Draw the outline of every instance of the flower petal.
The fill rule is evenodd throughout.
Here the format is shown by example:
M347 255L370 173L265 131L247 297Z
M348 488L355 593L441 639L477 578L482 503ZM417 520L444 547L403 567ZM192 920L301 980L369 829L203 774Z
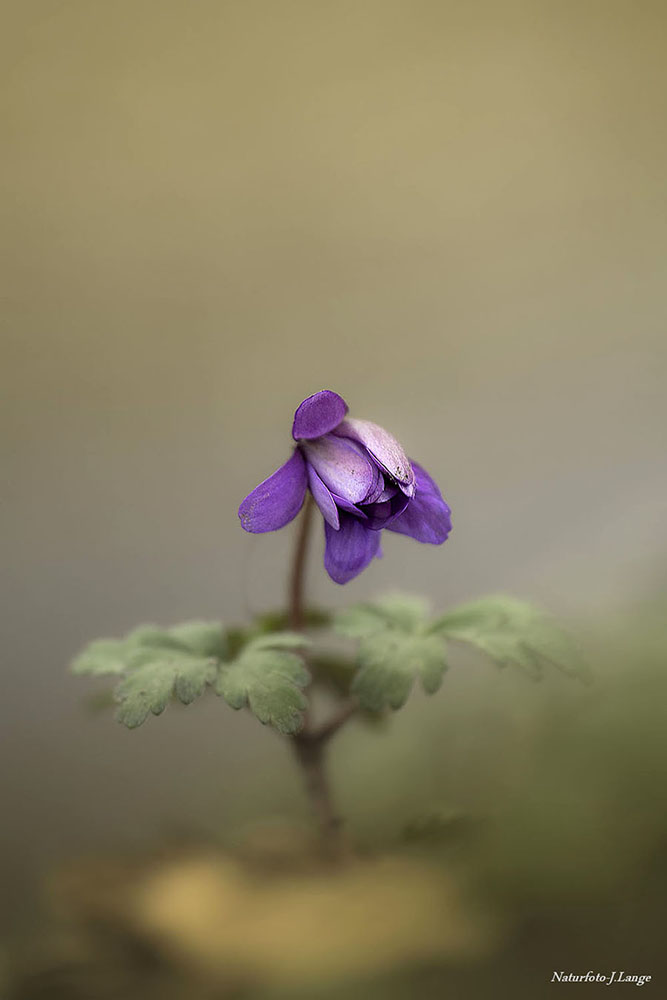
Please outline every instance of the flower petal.
M355 516L365 520L367 519L366 515L360 507L356 506L344 498L332 493L333 498L339 510L347 511Z
M316 503L326 522L337 531L340 526L338 509L331 493L318 475L313 466L307 463L308 484L311 492Z
M376 473L369 458L357 451L353 444L347 442L342 438L330 435L302 444L306 458L331 492L346 499L352 503L360 502L365 498L376 481Z
M363 503L368 504L376 501L385 489L385 479L381 468L364 446L352 438L346 437L345 442L348 447L353 448L365 461L369 463L374 477L368 492L364 498Z
M338 426L344 418L348 410L347 404L339 395L330 390L322 390L308 397L300 404L295 413L292 434L295 440L318 438L328 433Z
M351 515L340 513L340 530L336 531L325 521L325 535L326 543L324 561L325 567L330 577L339 584L344 584L354 578L369 564L379 552L380 532L368 530L364 523Z
M451 530L451 510L442 497L437 485L422 467L413 462L416 479L416 494L402 513L387 526L387 530L393 531L407 535L423 543L442 544L447 538Z
M437 484L423 467L414 461L410 461L415 474L415 478L416 484L420 493L429 492L436 495L437 497L441 497L441 492Z
M242 526L247 532L260 533L276 530L287 524L297 515L303 503L307 485L306 464L299 450L296 448L290 459L274 473L255 488L242 502L238 512Z
M375 474L375 480L363 502L367 504L377 502L382 494L385 492L385 478L379 466L374 461L372 464Z
M413 501L400 491L396 490L393 496L386 500L377 502L363 507L368 519L367 526L373 530L379 530L392 524L405 510L408 505Z
M378 463L393 479L407 487L411 487L414 482L414 474L409 460L399 442L383 428L369 421L347 418L339 426L336 431L338 435L351 438L363 444Z
M366 501L369 502L375 502L377 503L392 499L397 493L399 489L395 486L391 485L385 487L382 492L379 496L375 497L373 501Z

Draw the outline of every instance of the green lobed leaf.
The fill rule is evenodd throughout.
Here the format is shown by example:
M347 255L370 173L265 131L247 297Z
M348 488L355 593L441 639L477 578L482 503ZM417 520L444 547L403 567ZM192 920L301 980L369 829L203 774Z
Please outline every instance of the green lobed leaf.
M194 653L207 657L214 657L220 660L226 656L228 646L225 631L219 622L199 621L189 621L170 628L169 635Z
M150 624L138 626L126 635L124 642L128 656L131 657L136 649L152 648L157 649L167 649L183 651L187 648L183 642L171 634L171 630Z
M115 639L100 639L92 642L74 659L71 665L71 672L77 675L88 675L97 676L122 674L127 669L127 655L124 641Z
M288 631L255 634L241 629L224 629L217 623L194 621L166 629L151 625L139 626L122 639L98 640L90 644L73 662L72 669L77 674L112 675L121 678L114 692L114 700L119 703L117 718L131 729L141 725L150 714L160 714L173 697L188 705L218 678L216 689L235 709L247 704L262 722L274 725L283 732L293 732L300 728L305 701L300 689L308 682L309 676L300 658L293 652L308 644L303 634Z
M262 635L251 639L234 659L221 665L214 689L233 708L237 710L247 706L262 723L272 725L282 733L293 734L301 728L306 701L301 689L309 682L310 676L300 656L290 651L302 647L308 643L301 634L284 632Z
M408 633L395 628L389 628L362 639L359 651L359 669L353 681L351 690L358 697L361 707L373 711L379 711L387 706L395 710L403 706L409 695L416 677L420 678L424 690L428 693L433 693L439 689L447 666L444 643L440 637L433 635Z
M431 627L432 631L447 638L467 643L483 651L500 666L517 665L535 679L542 676L545 663L551 663L568 674L585 679L589 674L575 645L567 634L546 614L529 603L509 596L497 595L465 604L438 618Z
M423 627L427 619L428 605L423 599L412 595L391 594L383 597L371 604L358 605L340 612L335 616L335 627L338 632L351 638L364 638L391 627L408 632L413 632Z
M417 677L421 680L422 686L427 693L434 693L440 686L446 669L445 644L441 637L428 633L427 605L420 597L394 594L386 596L371 604L360 605L341 612L336 616L335 627L342 634L359 640L358 667L350 689L357 697L362 708L372 712L379 712L387 707L398 709L405 703Z
M117 719L129 728L135 728L143 723L150 714L158 715L162 713L171 699L175 697L184 704L189 704L204 691L206 685L213 682L217 673L217 665L214 659L175 649L162 649L146 647L135 659L133 667L120 682L114 693L114 698L120 704L116 714Z
M116 675L120 680L113 694L114 701L119 702L116 718L131 729L143 723L149 714L160 714L173 697L186 705L202 694L207 684L212 683L217 673L217 661L224 654L226 647L226 634L219 623L201 622L189 622L166 629L151 625L139 626L122 639L94 641L74 661L71 668L75 674Z
M302 633L287 631L280 632L261 634L252 638L251 642L252 648L256 650L265 649L302 649L310 645L310 641Z
M143 652L148 648L192 653L200 656L222 658L225 654L227 647L226 633L220 623L200 622L195 621L181 624L167 629L152 625L139 626L120 639L102 639L93 641L72 662L71 669L74 674L105 675L121 675L143 661Z
M371 605L359 605L343 610L337 614L335 620L335 631L351 639L360 639L381 632L387 627L387 623L383 616Z
M421 597L416 595L397 593L392 593L381 596L374 604L375 609L391 624L406 631L417 631L427 623L430 606L428 601Z
M486 598L467 604L429 622L425 604L419 599L394 594L372 604L364 604L340 612L335 619L336 631L359 640L358 669L351 686L362 707L376 712L387 706L396 709L405 703L416 677L420 678L425 692L432 693L440 687L446 667L444 640L451 639L469 643L487 654L499 665L514 664L534 678L541 678L545 664L550 663L573 676L587 677L586 669L574 644L549 616L525 601L503 595Z

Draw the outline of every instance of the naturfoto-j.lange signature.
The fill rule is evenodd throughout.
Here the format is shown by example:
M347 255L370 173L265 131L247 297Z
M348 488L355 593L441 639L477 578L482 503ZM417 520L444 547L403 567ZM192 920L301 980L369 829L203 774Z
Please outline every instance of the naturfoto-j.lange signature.
M633 974L622 971L614 971L608 974L590 971L583 973L576 973L560 971L554 971L551 978L551 982L562 982L566 983L575 982L590 982L605 983L606 985L619 984L625 984L638 986L642 986L651 981L652 976L644 974Z

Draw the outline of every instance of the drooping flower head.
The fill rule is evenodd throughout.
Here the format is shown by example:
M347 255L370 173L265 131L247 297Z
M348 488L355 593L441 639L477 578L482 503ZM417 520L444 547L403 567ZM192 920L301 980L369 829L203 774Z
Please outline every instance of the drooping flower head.
M371 422L347 417L348 407L344 400L332 390L323 390L305 399L296 410L292 431L296 446L290 459L244 499L238 511L242 526L248 532L261 533L276 530L293 520L303 503L309 489L325 521L325 568L335 583L345 583L357 576L380 552L380 533L384 529L408 535L421 542L439 545L445 541L451 529L450 509L436 484L420 465L408 459L399 442L384 429Z

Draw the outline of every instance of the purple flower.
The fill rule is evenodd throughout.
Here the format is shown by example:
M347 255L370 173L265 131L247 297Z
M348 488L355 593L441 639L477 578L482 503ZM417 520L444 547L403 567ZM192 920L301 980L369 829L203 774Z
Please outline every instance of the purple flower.
M297 445L290 459L244 499L238 511L242 526L248 532L261 533L279 529L291 521L300 511L308 488L325 521L325 567L333 581L343 584L357 576L380 552L380 532L385 528L431 544L443 544L451 529L450 509L436 484L421 466L409 460L398 441L384 429L370 422L347 417L348 407L344 400L331 390L323 390L305 399L296 410L292 432Z

